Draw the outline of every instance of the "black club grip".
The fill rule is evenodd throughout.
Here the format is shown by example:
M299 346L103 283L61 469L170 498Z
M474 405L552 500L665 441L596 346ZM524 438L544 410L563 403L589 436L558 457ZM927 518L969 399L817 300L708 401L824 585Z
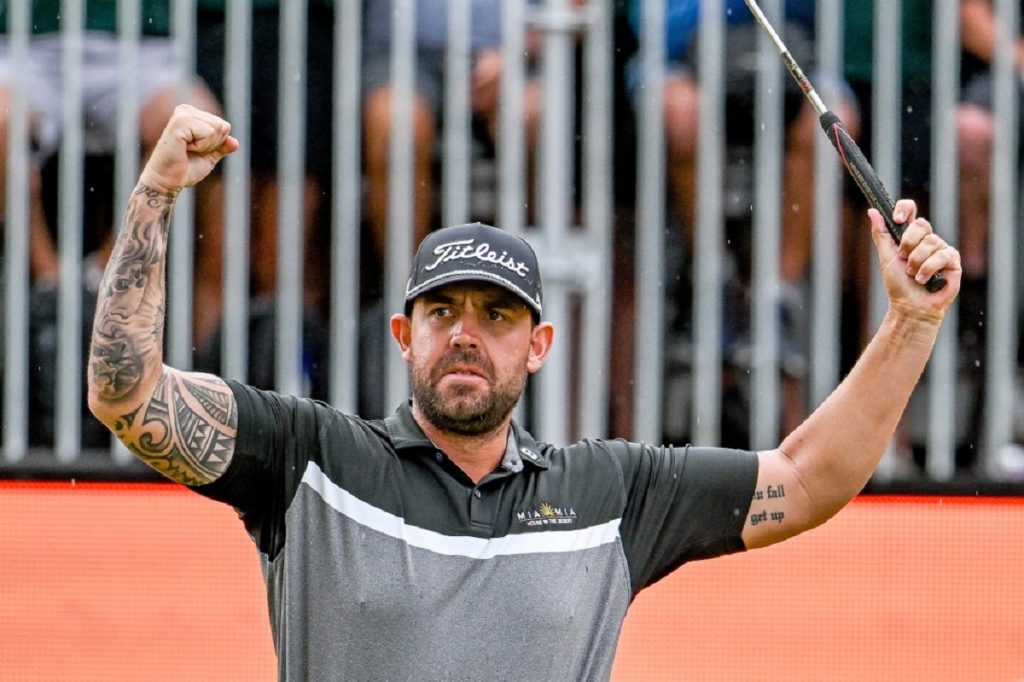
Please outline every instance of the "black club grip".
M905 228L905 224L895 222L892 217L894 203L873 168L856 143L845 130L840 119L831 110L820 115L819 121L827 136L839 154L845 166L868 201L882 216L890 233L897 243L901 241ZM942 289L946 284L946 280L942 272L933 275L924 286L928 291L933 293Z

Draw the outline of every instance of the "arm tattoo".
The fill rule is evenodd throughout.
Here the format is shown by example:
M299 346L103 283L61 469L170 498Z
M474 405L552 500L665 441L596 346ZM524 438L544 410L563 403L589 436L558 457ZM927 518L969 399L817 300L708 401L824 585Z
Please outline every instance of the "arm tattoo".
M123 226L100 285L89 362L91 394L103 405L104 421L137 457L172 480L192 486L213 481L226 470L234 450L238 416L234 397L226 383L213 375L180 372L163 366L162 352L166 291L166 250L173 198L140 183L132 194Z
M236 403L230 389L223 380L211 375L176 372L172 370L163 373L152 396L148 402L134 411L119 418L113 425L113 431L137 457L172 480L188 485L198 485L215 480L227 467L233 453L238 419Z
M135 190L127 211L122 229L101 282L93 331L90 362L94 387L99 398L107 402L117 402L129 396L142 380L146 368L159 367L162 361L163 328L166 285L165 281L167 236L173 199L141 184Z
M770 484L763 490L758 489L754 491L749 520L749 524L754 525L770 521L781 524L786 514L780 506L786 496L784 484L775 485Z

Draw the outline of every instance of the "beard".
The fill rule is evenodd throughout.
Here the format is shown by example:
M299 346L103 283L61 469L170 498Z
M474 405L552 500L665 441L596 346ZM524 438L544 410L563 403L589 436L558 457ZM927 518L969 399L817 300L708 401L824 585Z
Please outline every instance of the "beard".
M424 417L439 430L465 436L480 436L494 431L511 412L524 390L527 374L524 358L522 372L514 373L501 381L494 381L494 366L484 358L471 351L460 349L447 353L434 368L414 367L412 371L412 391L414 402ZM451 368L458 365L470 365L493 384L490 391L482 392L473 387L457 386L450 388L446 397L437 388L440 381Z

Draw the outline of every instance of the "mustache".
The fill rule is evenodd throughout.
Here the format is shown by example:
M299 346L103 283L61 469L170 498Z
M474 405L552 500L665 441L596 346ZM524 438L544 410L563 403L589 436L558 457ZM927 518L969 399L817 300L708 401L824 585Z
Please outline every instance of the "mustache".
M470 367L488 379L493 379L493 365L483 356L478 353L468 349L453 349L443 356L433 372L434 380L438 379L455 367Z

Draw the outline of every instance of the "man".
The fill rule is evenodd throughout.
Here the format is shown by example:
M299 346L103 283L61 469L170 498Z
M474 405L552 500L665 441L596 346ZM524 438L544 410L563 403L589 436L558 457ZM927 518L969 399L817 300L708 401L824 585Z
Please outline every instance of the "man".
M472 224L438 231L420 245L408 283L405 313L391 317L391 332L412 372L413 397L385 421L365 421L311 401L262 392L212 376L180 371L161 365L165 254L171 208L179 191L200 181L222 157L238 148L226 121L184 105L177 109L140 177L100 292L89 370L89 405L138 457L166 475L237 508L262 555L281 677L406 679L443 677L575 679L608 678L622 621L635 594L685 562L772 544L825 522L859 492L877 463L924 366L960 279L959 255L916 217L913 201L899 201L894 218L910 223L900 247L892 242L877 211L869 214L890 300L890 312L858 363L827 401L775 450L758 452L591 441L560 448L537 441L510 418L527 376L541 368L553 342L553 326L542 320L542 290L535 255L523 240L493 228ZM920 284L942 269L950 284L931 295Z

